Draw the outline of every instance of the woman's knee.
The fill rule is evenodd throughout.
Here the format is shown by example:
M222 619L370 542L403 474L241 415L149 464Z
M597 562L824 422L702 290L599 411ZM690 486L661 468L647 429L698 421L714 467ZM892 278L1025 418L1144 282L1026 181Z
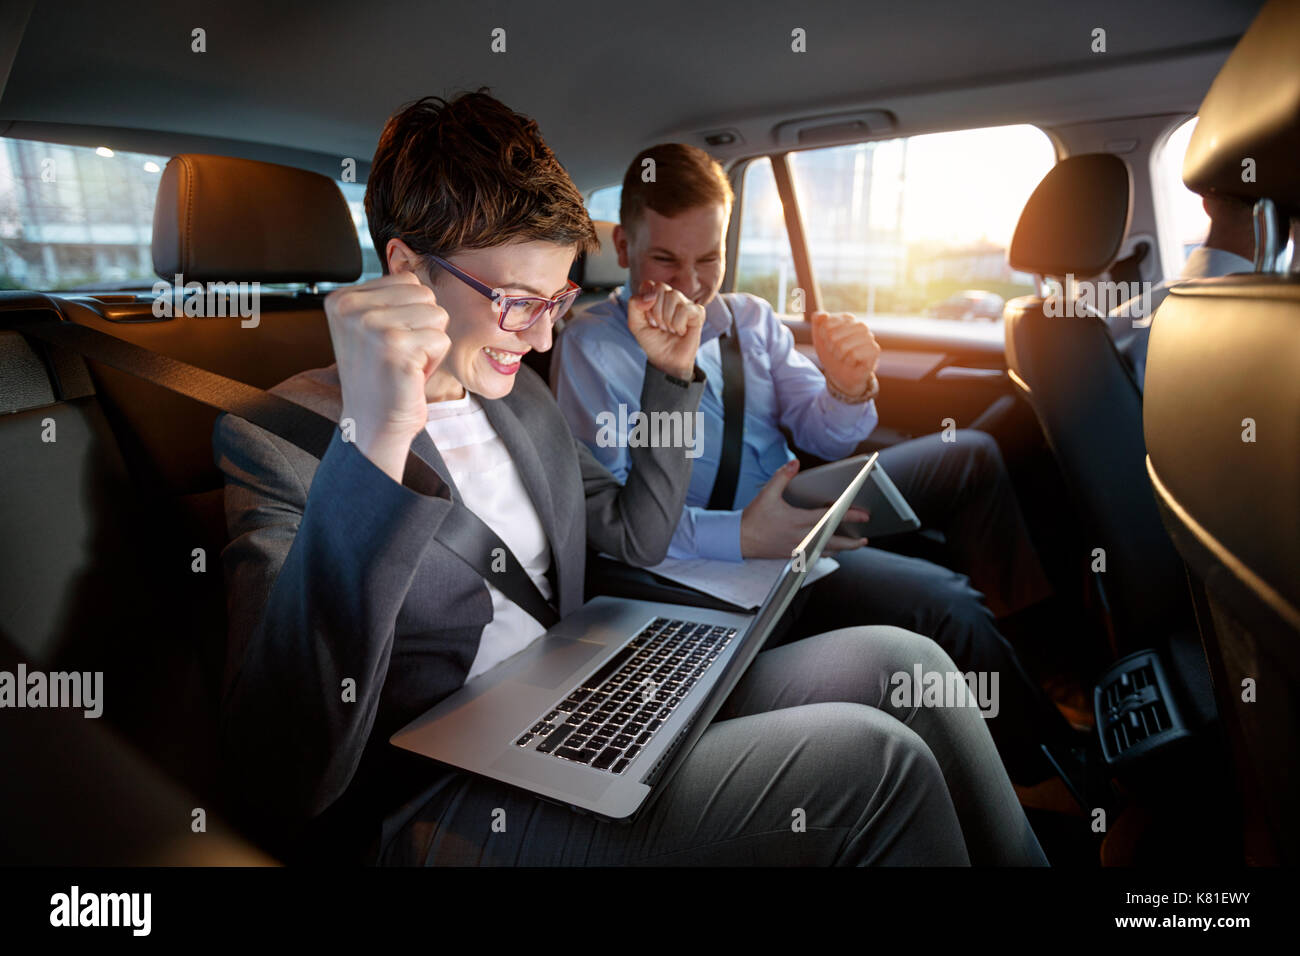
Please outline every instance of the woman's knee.
M965 863L965 847L951 796L937 758L918 733L879 709L855 704L830 703L801 706L797 718L813 729L817 742L809 756L818 768L818 783L807 796L808 824L841 827L846 833L841 863L855 864L900 863ZM818 797L828 788L833 798L827 808Z
M858 799L852 802L859 807L863 801L907 795L919 797L941 791L946 796L946 785L935 756L922 738L912 729L880 709L856 703L826 702L777 711L793 724L772 738L778 747L792 744L792 737L799 742L790 749L804 766L797 776L806 772L822 786L843 786Z
M918 665L925 671L947 672L956 668L949 654L934 639L900 627L889 625L871 625L844 628L819 635L819 639L833 643L845 664L860 673L869 672L878 675L884 686L888 686L889 679L899 673L911 674Z

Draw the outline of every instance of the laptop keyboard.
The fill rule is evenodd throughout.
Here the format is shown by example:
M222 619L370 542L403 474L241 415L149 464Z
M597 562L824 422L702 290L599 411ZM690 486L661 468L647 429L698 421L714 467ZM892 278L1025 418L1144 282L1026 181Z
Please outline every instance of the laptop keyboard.
M675 709L737 634L736 628L661 618L655 620L515 742L521 748L540 737L536 752L618 774L648 745Z

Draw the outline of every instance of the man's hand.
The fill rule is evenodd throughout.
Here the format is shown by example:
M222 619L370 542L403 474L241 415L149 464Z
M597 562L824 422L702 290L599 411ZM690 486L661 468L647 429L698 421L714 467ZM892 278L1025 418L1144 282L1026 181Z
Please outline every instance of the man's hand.
M784 500L783 491L800 468L797 458L779 469L742 512L741 529L741 553L744 558L787 558L822 516L826 509L806 509L794 507ZM828 552L857 549L867 543L867 538L853 538L837 534L830 538L824 550ZM871 515L862 508L850 507L844 518L844 522L866 522Z
M849 313L830 314L816 311L811 317L813 343L827 381L842 393L856 397L867 393L881 353L881 348L866 324L858 321Z
M428 421L425 384L443 360L452 344L445 331L449 315L438 305L434 292L410 272L384 276L332 292L325 299L324 306L341 382L343 409L341 418L353 420L358 450L400 484L411 442Z
M654 367L678 378L688 380L692 378L705 312L704 307L691 302L686 296L663 283L648 279L643 281L639 294L628 297L628 322L630 330Z

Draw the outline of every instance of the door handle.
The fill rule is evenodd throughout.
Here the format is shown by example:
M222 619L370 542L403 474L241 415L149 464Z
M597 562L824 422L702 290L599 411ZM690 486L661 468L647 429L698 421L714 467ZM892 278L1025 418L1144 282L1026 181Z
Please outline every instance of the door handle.
M1003 380L1006 376L1006 372L1002 369L979 368L949 365L939 369L935 374L935 379L939 381L968 381L993 382Z

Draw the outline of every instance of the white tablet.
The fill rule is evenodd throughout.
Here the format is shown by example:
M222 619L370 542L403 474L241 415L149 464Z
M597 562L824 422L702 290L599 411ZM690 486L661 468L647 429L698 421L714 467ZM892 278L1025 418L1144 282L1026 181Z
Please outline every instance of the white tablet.
M853 504L868 511L872 517L866 524L845 522L840 533L855 537L877 538L917 530L921 523L910 506L877 461ZM834 501L860 470L869 455L863 455L820 466L798 473L784 491L784 499L798 507L823 508Z

